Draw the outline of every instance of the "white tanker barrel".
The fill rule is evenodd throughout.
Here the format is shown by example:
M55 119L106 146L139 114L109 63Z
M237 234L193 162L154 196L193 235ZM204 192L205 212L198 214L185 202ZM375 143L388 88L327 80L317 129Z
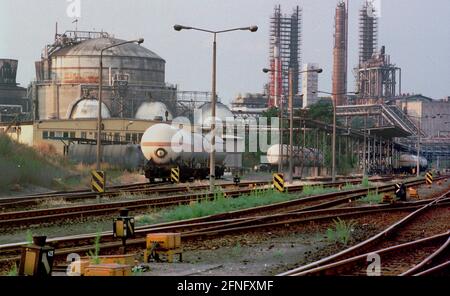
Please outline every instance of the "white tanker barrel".
M322 165L323 160L323 154L318 150L313 148L293 146L293 165L298 166L313 167ZM281 159L280 154L280 144L276 144L269 147L267 151L267 158L269 163L273 165L277 165ZM289 162L289 158L290 146L285 144L282 146L283 150L283 165L287 165Z
M152 161L156 164L166 164L179 161L186 162L203 163L209 160L209 142L201 134L195 133L191 133L185 130L176 128L167 124L162 123L160 124L156 124L147 129L143 135L141 141L141 148L145 158ZM221 154L216 152L216 159L218 163L223 161ZM223 142L221 138L216 136L216 146L222 145Z
M224 161L226 157L227 153L224 152L225 148L224 146L224 142L222 138L216 135L215 138L215 152L216 150L215 157L216 165L218 164L222 164ZM212 135L208 134L202 139L204 139L203 144L206 151L208 151L208 161L209 159L209 151L211 151L211 136Z
M177 153L173 151L172 146L172 139L174 135L178 132L178 129L166 124L155 124L147 129L144 133L141 139L141 149L145 158L152 161L157 164L166 164L174 161L178 157Z
M408 167L413 168L417 167L417 155L409 154L401 154L399 160L399 167ZM419 163L421 167L426 167L428 162L427 161L425 157L420 156L419 159Z

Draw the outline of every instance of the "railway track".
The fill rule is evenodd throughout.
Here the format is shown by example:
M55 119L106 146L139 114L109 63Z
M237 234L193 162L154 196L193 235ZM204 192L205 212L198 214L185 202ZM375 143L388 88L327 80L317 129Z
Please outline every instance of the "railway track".
M161 183L157 184L141 183L135 183L137 184L122 185L109 187L107 192L99 194L88 190L66 191L68 192L58 191L49 193L30 195L20 197L0 198L0 209L6 210L6 209L35 206L46 200L55 199L72 202L79 200L94 200L98 198L113 197L123 194L156 194L160 195L165 194L187 192L194 191L209 190L209 185L201 185L183 184L166 187L161 187L172 183ZM242 182L237 186L233 183L216 184L222 188L232 187L234 188L239 187L239 188L251 186L261 186L269 184L271 182L259 181L245 181L247 182ZM353 184L360 182L361 178L349 178L339 182L335 182L336 186L348 183ZM375 182L382 182L394 178L394 176L383 176L379 177L371 178L370 181ZM316 181L322 181L323 178L317 178ZM314 182L314 179L309 180Z
M209 200L214 198L214 193L203 193L199 194L194 192L162 197L146 198L128 201L121 201L53 208L19 211L13 211L0 213L0 228L11 228L36 224L47 223L69 219L84 218L90 216L100 216L115 213L120 209L125 207L135 211L151 207L156 208L172 206L180 204L185 204L194 201ZM266 210L270 210L285 209L291 206L297 207L300 204L311 209L317 209L337 205L365 196L368 190L375 190L375 188L363 188L308 197L294 200L280 204L264 206ZM224 192L227 198L249 194L255 189L246 187L235 190L225 190ZM394 184L389 184L377 187L378 192L388 192L394 190ZM305 186L290 186L288 188L290 193L301 192ZM413 186L423 184L424 180L417 180L404 183L409 186ZM336 183L329 183L323 186L328 187L343 185L343 181ZM249 211L257 212L265 209L263 208L255 208Z
M137 247L142 247L145 243L145 237L147 233L154 232L181 232L183 240L188 239L194 239L206 236L206 237L245 231L252 231L274 227L284 227L295 224L309 223L312 221L330 221L336 217L349 218L385 212L405 211L409 212L420 207L428 201L417 201L403 204L372 206L357 208L345 208L318 210L309 210L304 208L297 211L292 211L285 213L281 213L262 216L245 217L245 210L236 211L231 213L214 215L210 216L182 221L171 222L148 226L136 227L136 239L127 241L127 245ZM85 235L78 235L61 238L50 239L47 243L57 248L56 255L61 259L66 255L75 252L83 253L88 251L93 248L92 243L95 238L95 234L89 234ZM0 265L11 264L9 262L19 260L18 255L21 247L24 243L19 243L15 244L9 244L0 246ZM111 232L102 233L101 246L102 251L107 251L116 250L122 244L113 239ZM440 205L450 204L450 199L443 199ZM244 213L244 217L238 215Z
M402 274L413 275L416 271L408 271L422 262L427 258L437 258L436 252L443 253L442 249L448 251L448 240L450 236L450 207L434 207L440 202L447 199L450 194L450 190L423 206L371 238L336 254L280 274L284 276L327 275L366 275L368 266L367 261L369 255L378 254L381 258L381 275L398 275Z
M46 200L53 199L58 199L71 202L79 200L94 200L98 198L113 197L123 194L144 194L142 195L150 194L157 195L195 191L208 190L210 185L182 185L167 187L160 187L171 183L162 183L160 184L134 184L121 186L113 190L115 191L108 191L100 194L89 191L79 191L46 195L42 195L19 197L0 199L0 208L4 209L31 206L36 205ZM264 186L268 184L268 182L243 182L236 186L234 183L218 184L217 186L222 188L233 187Z

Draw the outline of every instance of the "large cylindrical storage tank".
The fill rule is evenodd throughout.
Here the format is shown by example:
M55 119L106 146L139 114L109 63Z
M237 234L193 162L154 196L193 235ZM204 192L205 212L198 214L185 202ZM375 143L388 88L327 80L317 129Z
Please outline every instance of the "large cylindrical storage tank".
M128 43L113 47L125 40L115 38L104 32L71 32L67 34L57 34L53 44L46 46L40 61L36 62L36 92L38 119L66 119L78 98L83 97L98 99L100 55L101 50L107 47L114 46L103 51L102 66L102 99L111 112L111 117L134 118L137 110L142 103L152 100L164 102L168 109L174 112L176 107L175 88L165 83L165 60L155 53L144 46L133 43Z
M112 77L117 71L123 69L122 72L128 75L128 84L156 84L163 85L164 81L165 61L157 54L143 46L133 43L129 43L107 49L103 53L103 82L105 86L110 85ZM64 83L98 83L99 75L98 71L100 50L106 47L126 41L108 36L98 38L88 39L73 45L68 45L54 52L51 56L51 71L54 76L53 78ZM113 71L111 74L110 69Z
M322 165L323 160L323 154L318 150L313 148L293 146L293 165L296 166L314 167ZM280 144L276 144L269 147L267 151L267 158L268 162L272 165L278 165L281 159L280 154ZM281 146L283 153L283 165L287 165L289 162L290 146L285 144Z

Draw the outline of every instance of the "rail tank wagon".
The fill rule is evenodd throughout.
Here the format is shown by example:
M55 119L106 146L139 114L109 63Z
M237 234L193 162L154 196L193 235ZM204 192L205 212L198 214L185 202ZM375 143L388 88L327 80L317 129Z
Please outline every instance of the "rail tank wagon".
M321 165L323 161L323 154L318 150L313 148L293 146L293 165L296 166L313 167L317 167ZM267 151L267 157L269 164L274 165L278 165L281 159L280 154L280 144L276 144L269 147ZM290 149L289 145L284 144L282 147L283 151L283 165L287 165L289 161L289 157Z
M394 172L399 173L415 173L417 168L417 155L407 154L401 154L398 161L394 164ZM419 158L419 163L420 171L425 171L428 167L428 163L427 159L421 156Z
M139 146L135 144L127 144L125 145L102 145L102 161L110 164L114 167L131 170L135 170L143 166L145 159ZM96 146L88 144L73 144L69 146L68 155L69 159L79 163L92 164L96 162Z
M153 183L156 179L169 180L170 174L172 168L178 167L180 171L180 182L196 179L205 179L209 174L209 159L210 143L208 138L197 133L193 133L180 129L167 124L161 123L152 126L146 130L141 139L141 149L143 154L147 161L144 167L145 176ZM215 178L222 178L225 169L224 162L226 155L223 151L223 140L216 136L216 157Z

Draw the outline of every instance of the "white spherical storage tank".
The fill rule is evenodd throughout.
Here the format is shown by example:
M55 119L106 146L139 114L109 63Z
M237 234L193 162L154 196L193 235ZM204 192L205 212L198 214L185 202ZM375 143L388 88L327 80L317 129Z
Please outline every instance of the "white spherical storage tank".
M82 99L77 102L73 107L70 112L69 116L67 117L73 119L92 118L97 118L98 116L98 100L94 99ZM110 112L107 106L103 103L102 104L102 108L101 112L102 114L102 118L110 118Z
M137 111L135 117L137 119L150 120L154 120L169 121L173 119L171 112L170 112L165 104L161 102L145 102L140 105L140 106ZM167 118L166 116L167 113Z

